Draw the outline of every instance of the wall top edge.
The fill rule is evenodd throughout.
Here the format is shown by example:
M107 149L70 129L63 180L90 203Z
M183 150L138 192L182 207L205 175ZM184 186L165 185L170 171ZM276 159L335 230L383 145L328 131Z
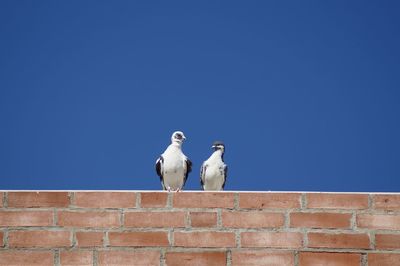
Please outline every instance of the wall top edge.
M288 193L286 194L295 193L318 194L376 194L386 194L390 195L394 194L396 195L400 195L400 192L348 192L314 191L232 191L228 190L222 191L212 191L190 190L186 190L177 193L180 193L208 192L215 193L256 193L254 194L261 193L272 193L270 194L279 193ZM152 192L167 193L166 191L158 190L0 190L0 192ZM175 193L177 192L169 192L171 193Z

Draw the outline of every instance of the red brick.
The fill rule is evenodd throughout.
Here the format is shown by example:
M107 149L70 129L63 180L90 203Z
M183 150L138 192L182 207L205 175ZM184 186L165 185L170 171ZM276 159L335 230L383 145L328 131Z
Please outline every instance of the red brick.
M166 265L171 266L182 266L186 265L197 266L201 266L205 265L210 266L215 266L226 265L226 252L201 252L203 253L197 252L167 252L166 255Z
M239 228L265 228L280 227L284 225L284 215L281 213L252 212L251 212L222 212L222 223L224 227Z
M293 227L319 228L350 228L350 224L351 214L335 213L290 213L290 226Z
M8 192L8 207L26 208L43 207L68 207L69 203L69 199L68 192Z
M120 226L120 213L115 211L116 212L106 212L98 211L100 212L90 211L81 212L60 211L58 214L58 226L73 227L100 228L115 228Z
M190 212L191 226L194 227L215 227L217 224L217 213L215 212Z
M288 266L294 266L294 252L279 252L259 250L260 251L232 251L232 266L240 266L244 265L249 266L271 265Z
M4 245L3 239L4 235L4 233L0 231L0 247L3 247Z
M219 232L210 231L206 232L174 232L174 238L175 246L186 247L234 247L236 246L234 233L226 232Z
M118 265L151 265L153 266L160 265L160 251L99 251L98 258L98 265L100 266L105 265L103 266Z
M109 232L109 240L110 246L115 246L144 247L150 247L167 246L169 245L168 236L167 232Z
M53 266L54 260L53 252L49 251L0 251L0 264L5 266L14 265L23 266L21 265L32 266L36 265L43 266Z
M136 193L132 192L75 192L75 206L79 207L92 208L132 208L136 206Z
M214 192L182 192L178 193L173 193L173 204L174 208L233 208L234 204L234 193Z
M375 253L372 253L368 254L368 266L391 266L398 265L400 260L400 254L380 253L382 254Z
M328 266L360 266L361 259L361 255L356 253L338 253L316 252L300 252L299 259L299 266L319 265Z
M9 246L12 247L50 247L48 248L55 247L67 247L71 246L71 233L68 231L12 231L8 233L9 242Z
M103 237L104 233L102 232L76 232L76 236L77 244L78 247L96 247L103 246Z
M348 234L342 233L338 234L320 233L308 233L308 247L317 248L333 248L342 249L347 248L352 249L350 248L357 249L369 249L370 243L369 236L366 234Z
M381 229L396 230L400 230L400 215L377 215L363 214L359 214L361 215L357 215L357 226L361 228Z
M53 211L0 211L0 226L4 227L21 226L51 226L53 223Z
M239 193L239 207L242 208L265 209L266 208L285 208L283 209L292 208L300 208L301 194L299 193Z
M65 265L66 266L76 265L83 266L89 266L93 265L93 252L91 251L62 251L60 254L60 258L61 266Z
M141 207L144 208L161 208L166 207L167 203L168 193L166 192L142 192L140 193L141 197Z
M307 199L307 208L315 208L338 209L368 209L368 194L343 194L321 193L311 193L306 195Z
M162 228L169 227L185 227L185 212L125 212L124 225L126 227L158 227Z
M376 249L400 249L400 234L376 234L375 237Z
M400 210L400 194L395 195L391 195L379 194L378 195L374 195L374 207L375 209L392 210Z
M293 232L245 232L241 234L241 247L261 247L282 248L298 248L302 247L303 243L303 236L301 233Z

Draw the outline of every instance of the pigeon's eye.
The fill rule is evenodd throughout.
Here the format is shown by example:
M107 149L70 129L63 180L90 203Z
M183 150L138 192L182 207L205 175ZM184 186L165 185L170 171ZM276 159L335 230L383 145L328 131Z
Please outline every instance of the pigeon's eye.
M182 135L180 134L176 134L176 138L178 139L182 139Z

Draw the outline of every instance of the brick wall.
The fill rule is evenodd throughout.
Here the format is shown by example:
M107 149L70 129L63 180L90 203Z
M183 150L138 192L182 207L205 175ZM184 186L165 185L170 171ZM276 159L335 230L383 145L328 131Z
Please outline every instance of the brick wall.
M360 194L241 192L182 192L176 193L154 192L24 192L2 191L0 197L0 265L278 265L371 266L400 265L400 194Z

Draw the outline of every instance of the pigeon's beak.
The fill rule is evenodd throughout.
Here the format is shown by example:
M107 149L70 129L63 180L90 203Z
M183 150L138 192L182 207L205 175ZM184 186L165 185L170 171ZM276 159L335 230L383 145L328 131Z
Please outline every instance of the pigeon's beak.
M181 137L183 138L181 139L186 140L186 137L184 136Z

